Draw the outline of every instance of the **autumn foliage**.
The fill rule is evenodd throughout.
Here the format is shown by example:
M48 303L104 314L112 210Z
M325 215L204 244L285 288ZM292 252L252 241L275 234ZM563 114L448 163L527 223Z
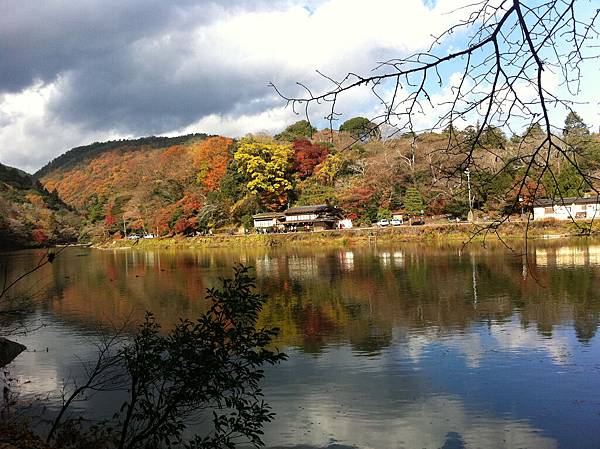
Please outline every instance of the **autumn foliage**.
M308 140L305 139L301 140L297 140L293 142L294 158L294 170L301 179L305 179L313 174L314 171L317 166L322 163L329 154L329 150L321 145L312 143Z
M197 172L197 182L203 187L206 192L211 192L218 189L227 169L227 166L231 159L230 148L234 140L227 138L218 136L208 138L200 143L193 149Z
M395 135L383 137L376 133L360 134L360 140L353 131L315 130L307 123L299 122L274 137L263 135L250 135L236 141L220 136L193 135L176 138L149 138L132 141L112 142L74 149L42 170L40 179L46 190L81 213L83 220L80 233L96 239L121 232L165 235L192 234L222 229L232 233L239 226L252 227L252 215L263 211L282 211L290 205L304 205L328 202L341 206L347 217L366 224L397 210L461 216L469 209L466 181L463 171L450 170L460 165L459 156L440 151L450 140L460 154L461 145L471 145L475 126L438 133L428 132L417 135ZM558 176L554 179L540 178L540 173L525 172L521 163L510 155L519 153L519 145L537 145L539 136L531 131L524 131L526 139L508 138L500 128L489 129L485 133L487 146L497 146L498 157L492 158L476 149L470 176L474 208L491 215L513 210L518 199L524 208L531 208L534 197L558 191L564 194L580 193L585 187L577 173L569 173L558 160L550 161ZM600 135L585 132L585 126L571 118L568 137L580 146L581 166L589 173L600 173ZM31 188L25 199L31 209L40 208L27 229L50 229L53 215L42 211L50 198ZM501 156L512 160L502 176L495 176Z

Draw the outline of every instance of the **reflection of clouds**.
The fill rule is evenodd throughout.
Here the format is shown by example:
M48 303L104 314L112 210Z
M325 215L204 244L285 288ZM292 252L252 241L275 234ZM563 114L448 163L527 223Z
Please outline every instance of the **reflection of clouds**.
M62 383L62 379L58 372L54 358L44 351L42 352L26 352L21 354L16 361L14 365L15 369L23 374L18 385L18 393L28 397L40 397L59 393Z
M435 328L409 336L405 336L402 343L408 356L414 363L418 363L424 356L429 345L435 343L464 355L466 359L466 363L469 368L479 368L486 351L495 350L511 352L520 351L526 352L535 351L545 352L556 365L564 365L572 352L566 336L555 335L551 338L545 338L532 328L525 329L515 322L491 325L490 333L494 340L483 343L480 334L475 332L459 335L440 334Z
M555 335L551 338L545 338L539 334L533 329L524 329L517 323L513 322L498 326L492 326L491 333L495 339L500 349L510 351L545 351L556 365L562 365L566 363L571 351L567 340L564 336Z
M467 334L445 341L444 344L449 347L453 348L464 355L466 359L466 363L469 368L479 368L485 351L484 345L482 344L480 334Z
M439 333L433 328L423 330L425 331L406 337L405 345L407 354L412 361L416 363L420 361L427 347L428 346L439 338Z
M47 326L27 334L18 340L29 348L15 359L9 367L11 374L21 379L17 390L24 396L31 398L36 397L55 396L59 394L64 382L72 381L73 377L79 377L82 373L82 360L94 360L96 356L95 350L90 350L90 345L93 340L80 331L77 337L70 335L72 331L66 326L61 325L48 316L37 316L36 320L45 323ZM77 358L75 354L82 354L84 359Z
M369 410L362 408L360 402L353 402L350 407L343 404L348 398L339 392L331 397L321 394L311 394L302 398L298 403L288 403L286 410L276 410L277 418L267 429L266 444L280 444L282 435L288 444L301 441L307 447L326 447L333 441L362 448L441 448L450 440L460 440L465 448L506 448L523 447L541 449L557 447L554 440L540 435L526 422L486 415L470 409L456 397L448 395L429 397L417 402L399 403L395 409L390 409L385 417L371 418Z
M445 347L456 351L464 355L466 359L466 363L469 368L478 368L485 352L484 346L479 335L475 333L471 333L463 335L449 336L445 334L441 334L437 329L432 328L420 333L405 337L404 345L407 355L413 363L417 364L425 355L428 347L433 343L437 343Z

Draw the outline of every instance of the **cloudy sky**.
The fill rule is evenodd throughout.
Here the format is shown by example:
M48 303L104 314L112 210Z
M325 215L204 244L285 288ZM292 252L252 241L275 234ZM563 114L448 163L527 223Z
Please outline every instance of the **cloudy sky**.
M316 73L317 69L336 78L350 71L366 73L379 61L408 54L428 48L432 37L456 21L456 15L448 14L458 5L457 0L373 0L367 3L357 0L275 0L253 1L229 0L69 0L0 0L0 162L32 172L71 147L117 138L201 132L240 136L250 132L276 132L299 119L269 85L271 81L288 94L298 93L298 80L318 89L326 87L325 80ZM368 92L356 91L342 103L345 118L376 113L374 99ZM593 108L584 108L584 117L588 123L597 125L598 115ZM465 42L460 34L443 44L448 48Z

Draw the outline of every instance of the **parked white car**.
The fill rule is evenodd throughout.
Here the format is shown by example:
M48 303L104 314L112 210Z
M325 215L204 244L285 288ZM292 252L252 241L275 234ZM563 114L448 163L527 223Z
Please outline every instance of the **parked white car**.
M403 224L403 220L395 218L396 219L392 219L390 223L393 226L399 226Z
M380 219L377 223L378 226L381 227L385 227L390 225L390 221L387 219Z

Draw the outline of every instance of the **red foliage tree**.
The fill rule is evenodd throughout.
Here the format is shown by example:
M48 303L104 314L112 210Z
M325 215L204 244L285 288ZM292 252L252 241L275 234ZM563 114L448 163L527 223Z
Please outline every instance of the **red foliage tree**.
M294 157L294 169L302 180L312 175L316 166L323 162L329 153L328 149L318 144L312 144L309 140L304 139L300 140L293 141Z
M45 231L41 229L34 229L31 234L32 238L35 242L39 244L43 244L47 242L48 241L48 237Z
M112 208L109 208L109 212L108 211L105 217L105 223L106 227L110 228L111 227L116 223L116 218L113 216L111 211L110 210Z
M347 217L351 219L355 219L358 217L364 216L367 206L371 201L373 196L376 192L376 190L373 186L367 185L362 186L355 186L347 189L340 194L338 199L341 207L345 212Z
M187 230L188 226L187 220L184 218L180 218L175 224L173 228L176 233L183 233Z

